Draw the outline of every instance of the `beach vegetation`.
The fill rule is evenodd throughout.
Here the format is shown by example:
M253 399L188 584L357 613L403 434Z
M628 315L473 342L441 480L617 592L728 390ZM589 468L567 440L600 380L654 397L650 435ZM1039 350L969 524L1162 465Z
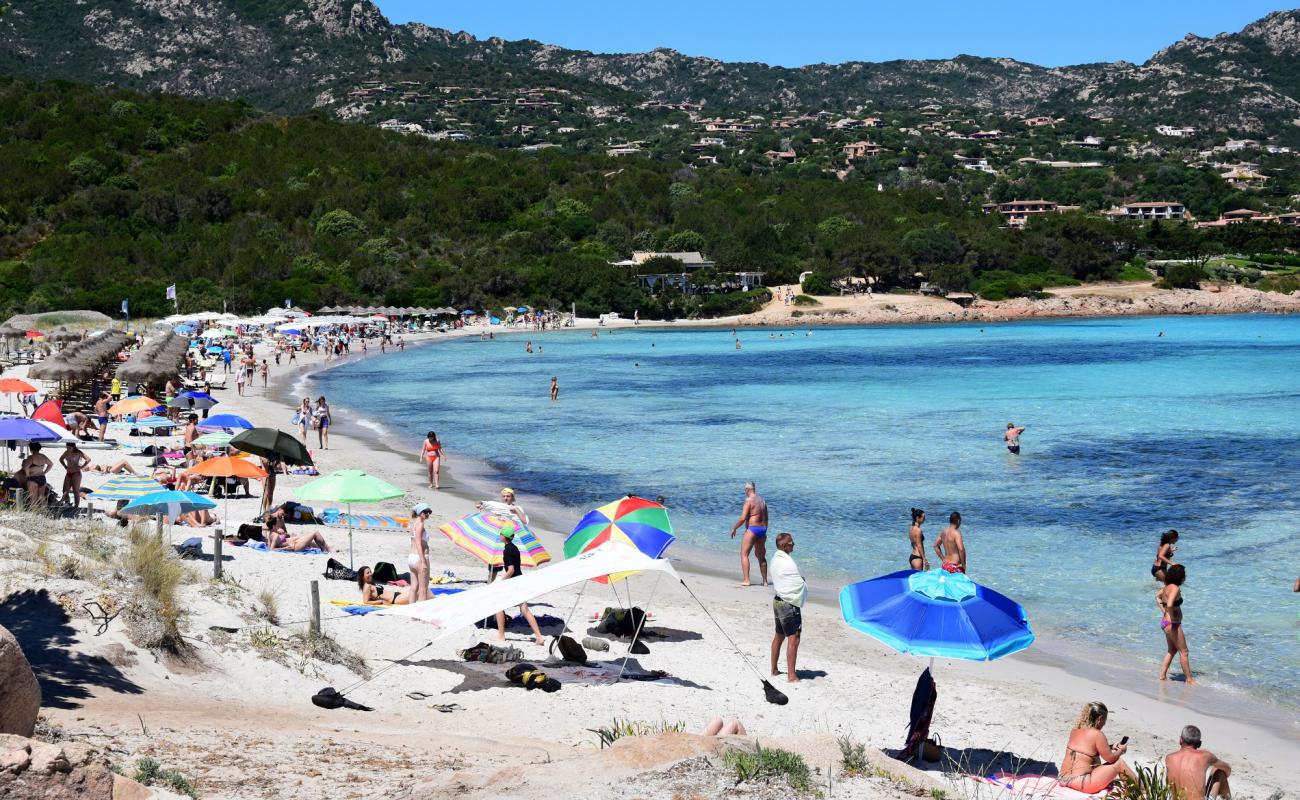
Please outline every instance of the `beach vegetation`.
M769 782L782 779L795 792L807 793L813 790L811 771L801 755L793 752L777 748L765 748L756 743L754 753L737 748L728 749L723 756L724 765L735 775L737 784L749 782Z
M260 616L272 625L279 625L278 597L274 590L270 588L264 588L258 592L256 596L257 606L257 611Z
M652 723L614 718L611 725L587 730L596 735L598 746L602 749L610 746L617 740L625 737L654 735L671 732L680 732L685 730L685 723L681 721L670 723L662 720L657 723Z
M1151 272L1147 269L1145 260L1140 257L1135 257L1134 259L1124 264L1115 279L1124 282L1147 282L1153 279Z
M849 777L870 773L871 765L866 753L866 747L863 743L855 741L847 735L836 738L841 754L841 769Z
M188 571L169 545L156 535L139 526L133 526L128 533L128 547L124 555L123 569L139 589L127 606L125 615L128 631L133 641L140 646L179 654L187 649L180 630L182 611L178 595L180 586L190 577Z
M800 294L795 296L794 301L794 305L799 306L809 306L822 305L816 298L806 294Z
M1159 765L1146 766L1142 765L1134 765L1135 778L1126 776L1111 790L1110 795L1118 800L1183 800L1183 793L1169 783L1165 770Z
M200 798L199 794L192 782L177 770L165 768L156 760L148 757L142 757L136 760L134 772L131 777L137 782L147 786L162 786L173 792L193 798Z
M1168 289L1198 289L1201 282L1208 278L1205 267L1200 264L1192 263L1182 263L1180 264L1172 264L1166 267L1164 276L1156 283L1157 287Z
M823 296L838 294L826 276L815 271L804 278L802 285L804 296L818 295Z

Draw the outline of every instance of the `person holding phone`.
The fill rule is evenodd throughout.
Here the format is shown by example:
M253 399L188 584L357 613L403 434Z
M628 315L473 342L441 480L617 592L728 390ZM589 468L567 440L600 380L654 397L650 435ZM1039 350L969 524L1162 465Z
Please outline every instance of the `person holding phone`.
M1135 779L1136 775L1130 766L1121 759L1127 751L1127 735L1112 749L1102 730L1108 719L1108 708L1101 702L1092 702L1085 705L1069 737L1059 771L1058 784L1088 794L1094 794L1108 787L1124 775Z

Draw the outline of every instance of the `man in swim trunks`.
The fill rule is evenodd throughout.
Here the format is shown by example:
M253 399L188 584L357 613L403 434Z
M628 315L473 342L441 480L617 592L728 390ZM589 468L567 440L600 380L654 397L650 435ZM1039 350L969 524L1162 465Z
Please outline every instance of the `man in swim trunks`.
M1232 771L1230 765L1209 752L1200 749L1201 733L1197 726L1187 725L1181 732L1178 750L1167 755L1165 761L1169 785L1179 793L1184 800L1204 800L1208 797L1227 798L1231 796L1228 779Z
M757 493L754 482L748 481L744 487L746 498L740 517L731 530L730 536L734 539L741 527L746 528L742 538L741 557L742 581L739 586L751 586L750 577L750 554L752 550L758 561L763 586L768 586L768 566L766 556L766 537L768 525L768 510L764 498Z
M110 400L108 392L102 392L94 405L94 410L99 430L98 437L101 442L104 441L109 421L108 408Z
M966 573L966 552L964 546L964 542L960 529L961 521L961 515L955 511L950 514L950 525L940 533L935 542L934 549L941 561L941 568L950 573Z
M1004 434L1004 440L1010 453L1018 455L1020 452L1020 444L1019 437L1026 428L1022 426L1018 427L1013 423L1007 423L1007 429Z

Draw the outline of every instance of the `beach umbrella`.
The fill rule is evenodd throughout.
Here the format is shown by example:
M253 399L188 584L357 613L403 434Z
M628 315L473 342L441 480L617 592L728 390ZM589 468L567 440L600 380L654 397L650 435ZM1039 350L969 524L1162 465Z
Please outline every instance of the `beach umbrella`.
M0 393L13 393L22 394L33 393L37 391L36 387L25 381L17 378L0 378Z
M68 429L61 424L57 424L44 419L32 418L33 421L45 428L58 437L57 441L61 443L81 443L80 439L70 433Z
M243 452L278 460L290 465L308 466L314 463L305 445L294 436L276 429L265 427L258 427L242 431L229 440L229 444Z
M234 477L254 479L262 479L267 477L267 473L260 467L244 459L227 456L220 456L202 461L185 471L188 474L202 475L212 478L223 477ZM224 524L228 524L228 508L229 492L224 492L223 509L222 519Z
M208 498L191 492L171 490L163 490L139 496L131 501L121 509L122 513L130 513L150 516L160 513L164 514L168 520L173 522L181 515L194 511L216 508L216 503Z
M192 443L207 446L227 446L230 442L232 438L232 434L222 431L213 431L205 434L194 439Z
M122 416L155 409L163 405L154 399L144 396L129 396L110 407L108 411L111 416Z
M55 441L61 439L61 435L56 434L36 421L22 417L2 417L0 421L0 441L9 442L40 442Z
M165 490L165 486L150 476L127 474L113 476L98 488L92 490L92 499L101 500L133 500L147 495Z
M461 314L467 316L471 315L475 315L477 312L471 309L466 309L460 312Z
M618 541L633 547L652 558L659 558L675 538L666 508L661 504L642 498L630 495L589 512L577 524L563 543L566 559L599 546L607 541ZM626 577L626 575L612 575L596 579L603 584Z
M199 422L198 429L206 431L225 429L250 429L254 427L247 419L235 414L224 413L213 415Z
M502 553L504 544L499 535L506 525L515 529L514 543L518 547L522 566L535 567L552 560L550 555L527 527L514 520L492 514L475 513L444 524L438 528L451 542L475 556L490 567L503 565Z
M210 395L206 393L198 391L186 391L171 400L170 406L176 408L181 408L190 410L201 409L209 409L218 404L218 401Z
M842 614L848 625L904 653L921 656L987 661L1003 657L1029 647L1035 639L1023 606L992 589L976 584L963 574L934 569L926 572L904 570L842 587L839 597Z
M297 489L296 493L301 499L345 504L347 508L349 545L349 567L353 567L353 532L351 508L353 503L379 502L403 496L404 492L386 481L371 476L360 470L347 469L338 471L310 482Z
M66 430L66 423L62 411L62 400L57 398L44 401L35 409L31 415L31 419L41 421L46 421Z
M24 338L33 339L40 338L44 338L45 334L39 330L33 329L29 329L23 334Z

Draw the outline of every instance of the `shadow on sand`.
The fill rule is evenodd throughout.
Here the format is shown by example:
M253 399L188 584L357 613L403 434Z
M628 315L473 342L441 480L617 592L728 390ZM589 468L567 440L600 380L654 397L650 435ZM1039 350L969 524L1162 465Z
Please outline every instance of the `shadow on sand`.
M94 687L102 687L118 693L139 694L144 690L124 675L120 670L101 657L74 652L77 634L65 610L44 591L25 590L11 595L0 604L0 624L12 632L22 648L41 686L42 706L66 709L78 708Z

